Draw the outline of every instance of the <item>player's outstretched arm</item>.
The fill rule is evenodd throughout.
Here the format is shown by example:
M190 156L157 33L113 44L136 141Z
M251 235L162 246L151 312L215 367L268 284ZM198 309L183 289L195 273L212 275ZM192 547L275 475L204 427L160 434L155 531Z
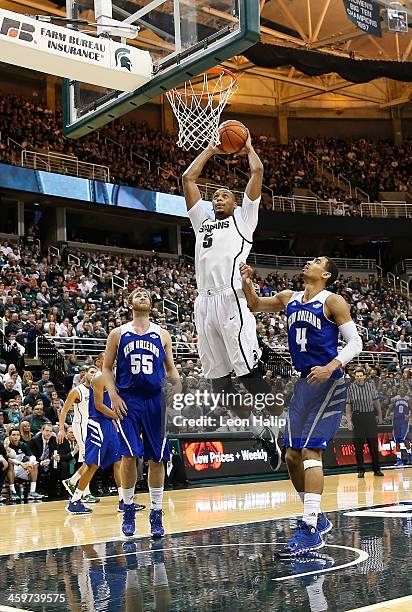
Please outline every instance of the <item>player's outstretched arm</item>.
M278 312L284 310L292 294L291 290L285 290L271 297L259 297L255 291L252 280L254 272L252 268L242 261L239 266L242 279L242 288L245 294L248 306L251 312Z
M250 200L255 201L261 196L263 177L264 169L263 164L253 147L250 134L250 132L244 148L244 152L247 153L250 169L250 178L245 191Z
M118 417L116 413L111 409L104 404L104 391L106 387L105 382L105 375L102 373L97 373L93 378L93 391L94 403L96 410L109 417L112 419L117 419ZM119 416L122 418L122 415Z
M65 436L65 424L67 415L69 411L72 407L75 402L80 400L80 396L77 388L72 388L69 393L65 401L60 413L59 418L59 430L57 436L57 443L62 444L64 440Z
M348 304L342 296L335 294L331 294L327 299L325 303L325 315L337 324L346 344L336 357L324 366L316 366L311 368L311 372L307 378L307 383L317 385L322 383L330 378L334 371L345 366L362 351L362 340L359 335L355 324L352 320Z
M185 171L182 177L184 194L186 202L187 210L189 210L201 199L201 195L197 183L198 180L206 163L217 151L217 149L211 145L208 145L194 160L191 164Z
M181 393L182 387L181 379L177 370L175 366L173 356L172 349L172 345L170 333L166 330L162 328L161 335L162 343L166 354L166 358L164 363L165 373L168 379L173 385L173 393Z
M106 387L110 397L112 408L118 417L127 414L127 409L126 405L117 392L113 371L114 365L116 359L118 347L120 339L120 328L116 328L111 331L107 340L104 356L104 361L102 370L105 378Z

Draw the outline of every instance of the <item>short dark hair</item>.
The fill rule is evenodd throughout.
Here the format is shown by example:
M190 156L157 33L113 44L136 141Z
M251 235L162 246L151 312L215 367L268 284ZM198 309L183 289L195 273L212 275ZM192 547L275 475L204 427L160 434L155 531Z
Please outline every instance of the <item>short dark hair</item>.
M325 262L325 267L326 271L330 273L330 278L328 282L328 286L334 284L337 279L339 275L339 271L335 263L331 258L327 257L325 257L326 263Z

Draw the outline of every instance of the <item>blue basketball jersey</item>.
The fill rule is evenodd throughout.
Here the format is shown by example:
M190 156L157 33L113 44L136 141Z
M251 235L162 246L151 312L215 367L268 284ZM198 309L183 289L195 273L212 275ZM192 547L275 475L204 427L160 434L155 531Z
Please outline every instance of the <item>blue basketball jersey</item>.
M111 420L109 417L96 409L94 399L94 394L92 385L90 386L89 401L89 419L96 419L102 418ZM104 390L103 404L109 408L111 408L111 401L108 392Z
M393 410L394 408L393 417L394 420L406 420L409 416L410 411L409 398L408 396L402 396L398 395L393 398Z
M147 331L142 335L137 334L131 322L121 326L121 334L117 352L116 385L119 390L127 392L135 392L144 397L151 397L161 392L165 376L164 363L166 357L160 334L162 328L152 322Z
M308 302L303 305L302 300L305 292L294 292L286 307L286 311L288 326L288 343L293 364L297 371L304 377L308 375L312 367L326 365L338 355L338 338L339 332L337 324L327 318L324 313L324 304L331 292L323 290ZM338 378L342 376L342 370L338 369L333 373L332 378Z

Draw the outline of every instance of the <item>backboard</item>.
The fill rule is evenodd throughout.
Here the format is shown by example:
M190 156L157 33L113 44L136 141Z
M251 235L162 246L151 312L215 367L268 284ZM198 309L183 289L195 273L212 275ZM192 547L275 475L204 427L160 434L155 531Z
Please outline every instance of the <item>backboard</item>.
M65 79L63 89L64 131L67 136L77 138L86 135L187 80L199 75L208 69L242 52L258 40L260 19L259 0L93 0L67 0L67 16L71 19L82 20L71 27L111 38L126 45L132 45L149 52L153 62L153 71L151 80L132 93L127 93L89 85L78 81ZM130 40L128 26L137 26L139 30L137 37ZM104 27L89 24L104 23Z

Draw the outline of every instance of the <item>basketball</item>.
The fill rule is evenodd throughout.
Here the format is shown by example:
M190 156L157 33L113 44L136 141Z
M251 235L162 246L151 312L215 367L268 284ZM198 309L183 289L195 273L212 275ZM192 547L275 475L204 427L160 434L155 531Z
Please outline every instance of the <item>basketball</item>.
M240 122L236 120L228 120L220 125L218 129L220 140L220 149L226 153L237 153L244 147L248 137L248 129Z

